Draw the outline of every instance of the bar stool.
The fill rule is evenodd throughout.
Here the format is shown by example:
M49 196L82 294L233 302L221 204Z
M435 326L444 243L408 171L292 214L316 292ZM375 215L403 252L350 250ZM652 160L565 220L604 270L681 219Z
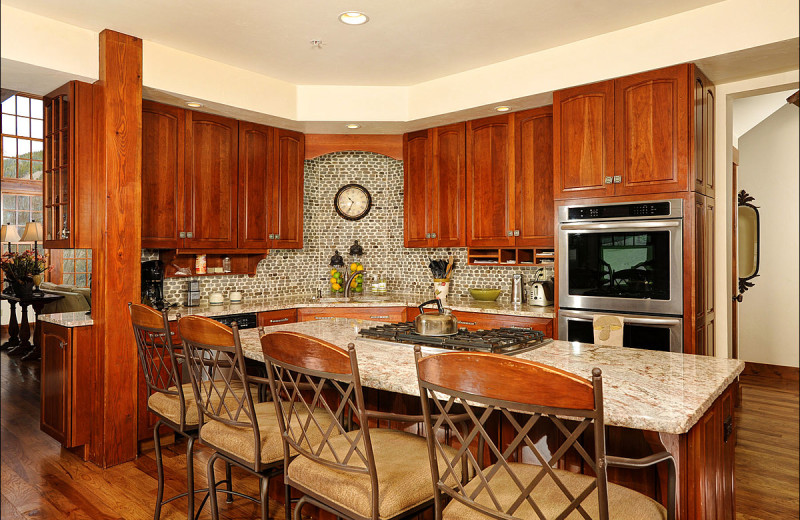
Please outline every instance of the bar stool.
M160 519L162 505L186 496L188 500L188 519L192 520L194 516L194 495L201 492L206 493L208 488L194 490L194 466L193 462L194 443L197 438L198 423L198 407L193 403L194 399L191 383L183 383L179 368L182 356L176 353L176 347L172 340L168 319L168 310L161 312L142 304L128 303L138 354L142 367L148 392L147 410L158 417L154 430L155 454L158 478L158 488L154 516L155 520ZM159 431L164 424L187 439L186 455L187 475L187 491L163 501L164 485L164 473ZM226 481L230 487L230 472Z
M675 519L675 467L673 457L665 451L637 460L606 455L601 370L593 369L591 382L568 372L530 361L497 354L452 352L422 358L420 347L415 347L415 357L431 462L431 476L436 491L435 518L448 520L487 518L509 520L528 520L544 518L570 518L629 519ZM667 461L669 471L668 510L654 500L633 490L607 482L606 466L641 468ZM448 476L452 480L454 457L436 436L440 429L450 423L450 409L461 404L472 419L469 435L459 439L461 447L456 455L465 454L475 475L468 483L454 485L447 482ZM548 418L563 436L563 444L548 458L543 455L529 434L534 425L543 418ZM498 446L498 440L484 429L487 418L498 412L514 429L511 441ZM574 473L554 467L571 448L575 450L595 476ZM497 460L487 466L484 457L474 457L468 447L477 439L483 441ZM580 442L583 432L594 433L594 455L590 456ZM519 462L516 457L520 449L530 450L540 465ZM438 416L434 418L430 402ZM576 419L566 422L564 416Z
M369 420L387 420L417 423L423 418L366 410L365 406L354 345L350 344L347 351L316 338L297 333L281 331L262 335L261 340L274 405L282 433L285 460L284 481L287 487L297 489L303 493L294 510L294 520L300 520L303 505L312 504L337 516L357 520L383 520L411 517L433 504L433 490L430 483L430 467L425 439L407 432L369 427ZM349 413L356 415L356 429L350 429Z
M214 520L219 519L214 468L217 458L238 467L260 479L260 495L259 499L229 489L220 491L231 496L239 496L261 504L261 520L268 520L268 491L270 478L281 474L284 460L279 428L273 404L268 402L257 402L257 391L241 392L241 388L250 388L253 383L268 384L266 379L248 375L236 322L230 328L209 318L194 316L186 316L179 319L179 333L184 344L185 356L199 410L199 437L202 443L214 449L207 465L211 514ZM287 496L286 509L288 518L290 506Z

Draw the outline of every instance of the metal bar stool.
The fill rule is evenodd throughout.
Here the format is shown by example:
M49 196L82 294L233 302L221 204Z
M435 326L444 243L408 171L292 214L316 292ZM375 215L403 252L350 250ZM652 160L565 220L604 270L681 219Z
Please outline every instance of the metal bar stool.
M169 326L167 309L161 312L144 305L129 303L129 308L138 354L142 367L148 392L147 410L158 417L154 430L155 455L158 478L158 488L154 516L155 520L160 519L162 505L186 496L188 501L187 519L194 519L194 493L206 493L208 488L194 489L194 444L197 439L198 421L198 410L195 404L191 383L183 383L179 368L183 357L176 352L177 347L173 342ZM159 430L164 424L186 439L187 491L163 501L164 485L164 473ZM230 488L230 473L228 468L226 481ZM197 513L203 508L207 495L201 503ZM187 396L190 403L187 407Z

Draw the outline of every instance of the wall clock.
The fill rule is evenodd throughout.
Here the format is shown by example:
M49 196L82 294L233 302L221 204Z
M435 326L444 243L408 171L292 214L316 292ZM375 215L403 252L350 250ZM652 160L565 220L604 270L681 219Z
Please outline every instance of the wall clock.
M367 189L358 184L352 183L343 186L339 189L334 199L334 206L337 212L342 218L353 221L360 220L368 214L371 208L372 204L371 196Z

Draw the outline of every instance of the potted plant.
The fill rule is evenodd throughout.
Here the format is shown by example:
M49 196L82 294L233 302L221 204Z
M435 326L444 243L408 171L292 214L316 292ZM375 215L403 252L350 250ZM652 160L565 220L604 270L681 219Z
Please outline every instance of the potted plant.
M27 250L21 253L13 252L8 252L2 255L2 262L1 264L4 275L9 282L14 296L21 298L29 298L33 295L34 286L41 282L42 276L49 268L45 259L40 257L31 250Z

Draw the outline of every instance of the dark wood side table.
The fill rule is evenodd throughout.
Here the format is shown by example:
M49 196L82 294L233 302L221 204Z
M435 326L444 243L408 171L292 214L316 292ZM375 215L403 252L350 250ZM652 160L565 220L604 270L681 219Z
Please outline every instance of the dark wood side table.
M45 293L24 298L6 294L0 295L3 300L9 301L11 308L11 314L9 324L9 339L1 348L8 348L8 354L12 356L21 356L23 361L38 360L40 356L40 347L38 343L40 327L38 317L45 304L62 299L62 295ZM35 315L35 325L33 333L33 343L30 342L31 331L28 316L28 306L33 308ZM17 303L21 306L22 313L20 323L17 325L16 310Z

